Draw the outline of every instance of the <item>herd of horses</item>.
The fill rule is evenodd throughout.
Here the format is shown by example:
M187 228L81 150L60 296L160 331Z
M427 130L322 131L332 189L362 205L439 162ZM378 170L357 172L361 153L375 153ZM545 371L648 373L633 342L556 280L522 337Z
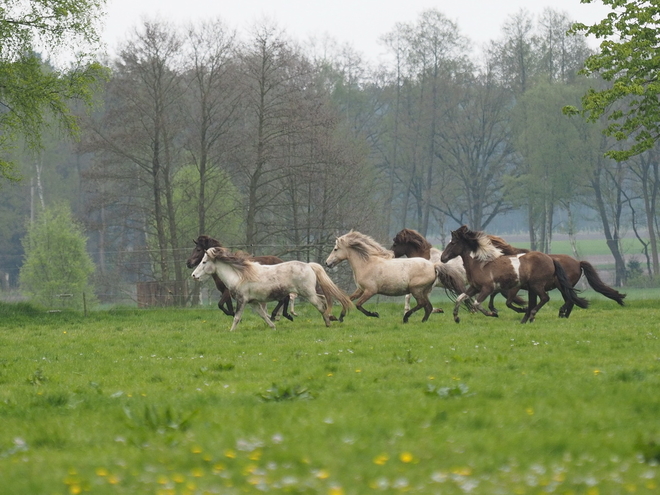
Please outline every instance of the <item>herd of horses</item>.
M222 295L218 305L225 314L233 317L232 332L238 324L246 305L250 304L272 329L279 310L287 319L293 319L289 311L294 297L301 296L311 303L322 315L327 327L334 320L342 321L352 305L368 317L379 317L378 313L364 308L364 304L376 294L388 296L406 296L403 323L407 322L412 314L424 309L423 321L427 321L432 312L442 310L433 308L429 295L436 285L442 286L454 300L453 317L458 324L460 305L465 305L473 312L479 311L488 316L499 316L492 300L498 293L503 295L509 308L524 315L520 323L533 322L538 312L549 300L548 291L558 289L564 301L558 316L568 318L574 307L588 308L588 301L580 296L575 287L583 274L593 290L622 305L625 295L606 285L591 264L565 255L551 255L513 247L501 238L463 226L451 233L451 240L443 251L436 249L419 233L411 229L404 229L395 236L391 248L387 249L368 235L353 231L337 238L333 249L324 264L330 269L346 260L352 268L356 289L349 297L333 282L320 264L297 261L286 261L274 256L253 256L240 252L232 252L215 239L203 235L194 240L195 247L186 264L195 280L202 281L212 278ZM335 299L341 307L339 319L331 315ZM275 309L268 315L265 303L277 301ZM527 302L518 295L521 289L528 292ZM416 305L410 308L410 296L415 297ZM488 307L484 308L481 304L490 297ZM236 301L235 312L231 299Z

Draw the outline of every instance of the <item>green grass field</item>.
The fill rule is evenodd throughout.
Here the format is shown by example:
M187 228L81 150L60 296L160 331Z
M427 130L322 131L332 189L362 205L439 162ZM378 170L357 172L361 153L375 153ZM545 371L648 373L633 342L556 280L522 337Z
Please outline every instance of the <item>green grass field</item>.
M463 312L460 325L451 321L449 301L437 301L446 311L421 324L421 314L412 315L410 324L401 324L402 305L374 300L366 305L381 312L380 319L369 319L354 309L344 323L325 328L318 312L300 303L296 322L283 321L271 332L260 318L248 310L236 332L228 332L231 320L216 309L154 310L119 309L82 315L66 313L48 314L25 305L0 305L0 494L230 494L253 493L360 494L364 493L521 494L588 494L657 493L660 488L660 305L646 293L632 294L625 308L586 293L594 302L589 310L576 309L569 320L556 318L559 305L557 292L532 325L525 325L499 301L499 319Z

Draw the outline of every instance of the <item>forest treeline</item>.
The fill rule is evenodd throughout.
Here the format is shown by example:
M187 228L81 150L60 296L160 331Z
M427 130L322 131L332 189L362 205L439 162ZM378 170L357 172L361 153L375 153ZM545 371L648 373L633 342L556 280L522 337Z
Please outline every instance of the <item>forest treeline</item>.
M619 239L632 230L640 240L649 274L658 274L655 213L659 182L657 148L622 163L604 157L604 153L618 145L602 133L603 125L561 113L565 105L579 106L582 94L603 82L580 75L585 59L592 53L585 37L565 35L573 21L565 14L548 8L536 19L524 10L509 16L498 39L478 48L439 10L424 10L414 22L398 24L381 38L390 55L388 63L373 67L351 48L330 43L303 46L266 20L241 35L218 18L184 26L161 21L144 21L120 44L115 57L105 62L111 70L92 112L82 114L80 142L71 143L55 132L47 135L42 153L17 153L15 160L24 179L18 184L4 185L0 199L0 269L16 281L28 219L56 201L67 200L85 228L98 279L109 285L149 279L170 284L177 297L186 298L189 273L183 262L197 235L207 234L236 249L310 261L323 260L335 237L355 228L387 243L400 228L413 228L427 236L443 236L458 225L467 224L474 230L488 230L495 220L516 211L525 221L532 249L551 251L552 232L560 228L571 236L579 223L576 212L586 213L601 227L616 262L616 285L625 281L626 269ZM122 253L144 252L140 274L126 263ZM555 225L560 211L565 222Z

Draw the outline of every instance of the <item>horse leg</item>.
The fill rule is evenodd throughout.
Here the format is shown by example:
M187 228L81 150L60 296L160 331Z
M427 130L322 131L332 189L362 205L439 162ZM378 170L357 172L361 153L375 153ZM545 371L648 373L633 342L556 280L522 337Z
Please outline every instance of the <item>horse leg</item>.
M331 320L330 315L326 315L327 305L327 301L324 295L318 294L315 290L310 292L304 293L299 294L304 297L322 314L326 327L331 327Z
M411 294L409 293L410 294L406 294L404 300L404 314L410 311L411 305L410 307L410 302Z
M565 301L564 305L560 308L558 316L561 318L568 318L570 315L575 304L571 301Z
M530 300L529 307L532 308L529 312L529 318L528 320L530 323L533 322L537 313L550 299L547 293L541 288L538 292L539 300L540 298L539 304L532 307L532 292L530 289ZM534 292L534 302L536 302L536 295Z
M375 312L371 312L363 308L362 305L373 296L373 293L369 293L362 290L362 295L358 299L355 305L358 310L364 314L369 317L374 317L378 318L380 313Z
M473 308L479 311L485 315L491 317L498 317L498 312L493 312L489 309L485 309L482 305L482 303L488 296L492 294L492 288L483 287L474 300L473 304ZM457 321L458 310L456 305L454 310L455 316L455 321Z
M514 311L518 313L528 313L528 307L521 308L514 305L514 301L520 299L517 295L519 289L511 289L508 293L507 297L506 306Z
M477 291L474 287L469 287L466 292L459 295L456 300L453 312L453 317L455 322L459 324L460 320L458 314L461 304L465 299L469 300L476 295ZM473 311L476 311L477 307L477 303L475 300L472 304Z
M251 303L255 311L268 325L271 329L275 330L277 328L273 322L267 312L265 303Z
M414 298L415 297L417 304L413 309L408 311L404 314L403 323L407 323L410 316L415 312L422 308L426 309L425 310L425 315L422 320L422 322L427 321L429 316L432 312L433 308L428 297L432 288L432 286L427 290L417 290L412 294Z
M525 315L521 321L523 324L527 322L531 316L531 312L534 307L536 307L537 303L537 294L532 289L528 290L529 297L528 298L528 307L526 312Z
M242 298L238 298L240 299L237 299L237 308L233 318L233 322L230 331L234 331L238 324L240 323L243 312L245 308L246 303L245 302Z
M495 296L500 292L495 292L490 295L488 307L491 312L491 313L498 314L498 312L494 305L494 300Z
M218 303L218 308L223 311L226 315L230 316L234 316L234 312L231 295L228 289L225 289L222 293L221 298ZM226 309L225 307L226 304Z
M287 295L284 299L279 300L277 304L271 313L270 319L277 322L277 314L281 307L282 310L282 316L283 316L293 322L293 318L288 311L288 307L290 302L290 295Z
M290 315L294 316L298 316L294 308L294 302L298 294L294 293L290 293L289 296L289 311ZM291 317L291 321L293 321L292 319Z

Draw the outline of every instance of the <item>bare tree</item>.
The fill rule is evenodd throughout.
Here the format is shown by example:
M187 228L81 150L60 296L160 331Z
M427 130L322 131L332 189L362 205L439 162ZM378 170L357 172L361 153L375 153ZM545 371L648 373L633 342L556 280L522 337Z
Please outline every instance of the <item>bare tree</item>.
M106 158L96 162L105 166L96 170L96 177L119 182L122 186L111 189L129 208L140 212L146 244L156 253L154 261L154 275L161 283L170 281L170 271L173 267L176 282L175 297L183 297L184 287L182 263L174 257L180 247L177 233L176 209L172 179L180 162L177 143L181 133L180 113L183 90L180 74L180 37L172 27L164 23L146 21L124 45L115 64L114 76L107 87L105 112L92 126L92 133L87 137L86 150L95 152Z

